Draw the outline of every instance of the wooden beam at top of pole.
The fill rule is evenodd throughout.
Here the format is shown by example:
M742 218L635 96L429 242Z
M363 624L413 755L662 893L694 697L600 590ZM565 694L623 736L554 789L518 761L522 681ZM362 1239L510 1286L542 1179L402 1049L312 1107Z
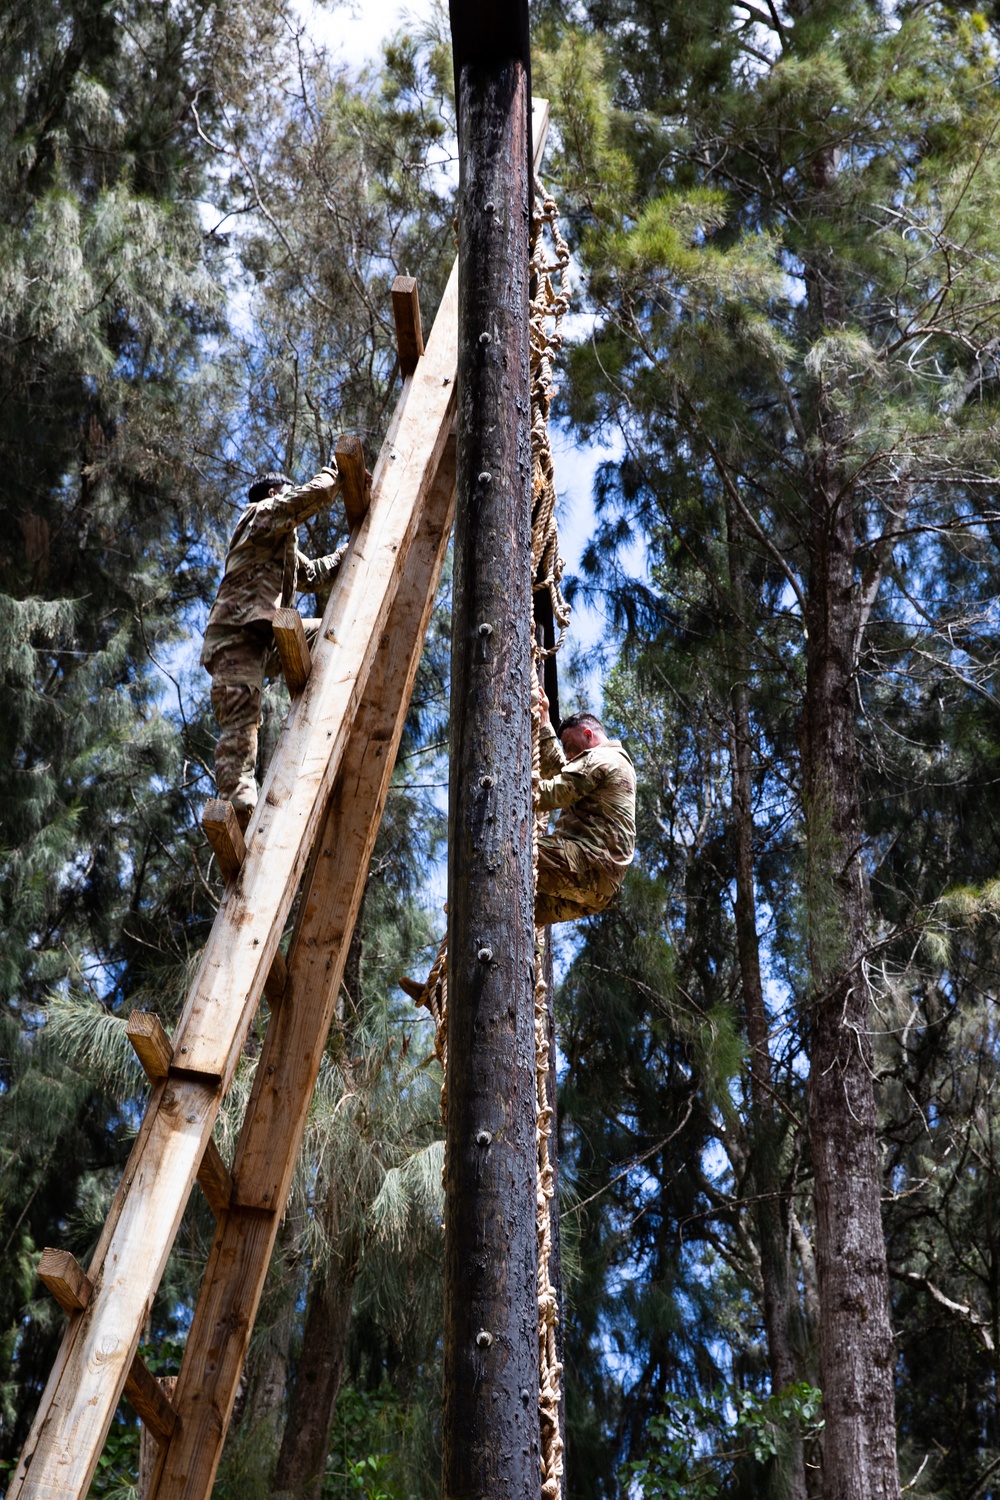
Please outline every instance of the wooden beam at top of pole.
M453 623L449 899L449 1034L446 1172L443 1500L536 1500L540 1493L538 1386L530 692L531 668L531 474L528 294L531 179L526 5L451 2L460 142L459 235L458 450Z

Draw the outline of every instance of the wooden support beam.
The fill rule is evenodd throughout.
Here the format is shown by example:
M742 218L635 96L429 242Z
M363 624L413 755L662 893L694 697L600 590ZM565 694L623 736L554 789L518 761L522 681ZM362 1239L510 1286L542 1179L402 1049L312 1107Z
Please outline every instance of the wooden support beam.
M335 458L342 485L341 493L349 527L352 533L362 524L368 511L371 499L371 491L366 468L362 442L356 435L342 434L337 440L335 447Z
M395 325L400 375L405 379L411 376L424 349L417 280L413 277L397 275L392 283L391 296Z
M138 1353L133 1359L125 1382L124 1393L139 1418L161 1444L168 1441L176 1427L177 1411Z
M7 1500L23 1495L43 1500L84 1500L137 1347L219 1107L218 1081L173 1077L156 1086L88 1273L96 1289L81 1315L71 1319L23 1453L7 1489Z
M233 1179L214 1141L210 1138L207 1144L197 1175L197 1180L215 1218L219 1220L229 1207L233 1192Z
M229 801L213 798L206 805L202 818L202 826L227 885L235 881L244 863L246 856L246 846L236 813Z
M267 977L264 982L264 993L272 1009L281 1004L285 996L288 979L288 972L285 958L280 949L275 952Z
M131 1012L126 1027L126 1033L148 1078L154 1084L167 1077L173 1058L173 1046L158 1017L152 1013L137 1009Z
M143 1423L140 1434L139 1468L136 1500L148 1500L149 1493L157 1458L161 1445L149 1428ZM177 1376L158 1377L158 1383L166 1399L172 1403L177 1381Z
M477 1500L540 1494L540 1435L538 1391L534 979L530 688L532 640L529 281L530 170L526 0L484 0L474 9L464 0L451 0L459 131L459 260L460 264L458 462L454 557L449 825L448 1076L443 1352L442 1495ZM486 1152L479 1143L485 1131L492 1143Z
M63 1310L71 1316L84 1310L91 1299L93 1285L87 1274L69 1251L47 1247L43 1250L38 1269L39 1278Z
M454 504L454 442L446 450L375 662L305 882L289 959L290 981L297 1001L272 1017L234 1162L234 1202L219 1225L186 1345L176 1399L182 1422L160 1462L147 1500L208 1500L282 1212L287 1198L398 745L447 546Z
M290 695L294 697L301 693L308 679L312 665L312 658L301 617L296 608L282 608L275 612L272 628L283 674Z

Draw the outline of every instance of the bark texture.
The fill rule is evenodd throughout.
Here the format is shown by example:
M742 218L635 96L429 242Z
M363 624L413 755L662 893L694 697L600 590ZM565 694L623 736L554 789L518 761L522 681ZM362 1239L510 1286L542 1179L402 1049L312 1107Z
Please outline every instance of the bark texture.
M310 1281L302 1343L273 1485L273 1494L293 1496L297 1500L316 1500L321 1495L334 1415L343 1372L353 1293L359 1265L357 1246L353 1256L332 1258L322 1269L314 1272Z
M529 79L519 58L490 66L456 57L460 142L459 246L458 459L453 622L449 901L449 1026L446 1185L443 1488L444 1500L520 1500L540 1494L537 1345L530 708L530 404L527 302L530 187L528 172Z
M819 1370L824 1399L823 1500L899 1500L894 1401L894 1354L881 1209L882 1169L877 1136L870 1024L870 996L864 967L868 922L868 897L863 868L854 670L858 619L854 585L855 540L850 488L821 473L812 497L806 699L803 732L803 789L806 817L809 950L812 985L809 1116L815 1182L816 1248L819 1297Z
M361 1266L362 1244L344 1175L331 1177L324 1172L326 1188L323 1215L324 1234L333 1251L320 1265L314 1265L310 1274L301 1348L290 1389L287 1414L271 1494L301 1500L320 1500L337 1402L344 1367L354 1288ZM342 1036L345 993L355 1014L360 1014L364 1004L362 980L363 941L362 933L367 884L349 945L337 1010Z

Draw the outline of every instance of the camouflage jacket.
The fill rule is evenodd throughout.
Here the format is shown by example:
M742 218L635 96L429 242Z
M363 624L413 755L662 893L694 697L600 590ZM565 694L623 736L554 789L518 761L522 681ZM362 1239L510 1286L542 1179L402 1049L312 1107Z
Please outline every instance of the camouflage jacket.
M208 619L201 656L202 665L208 666L215 652L239 638L245 630L267 628L279 607L291 607L298 589L312 589L333 577L347 548L317 560L308 559L298 551L297 525L313 516L336 496L341 485L335 464L322 469L311 481L245 507L232 536L219 589Z
M540 742L542 778L539 784L539 808L543 811L560 809L554 835L579 847L581 853L620 882L632 860L635 843L635 806L636 778L633 763L619 740L610 740L568 760L551 725L542 725Z

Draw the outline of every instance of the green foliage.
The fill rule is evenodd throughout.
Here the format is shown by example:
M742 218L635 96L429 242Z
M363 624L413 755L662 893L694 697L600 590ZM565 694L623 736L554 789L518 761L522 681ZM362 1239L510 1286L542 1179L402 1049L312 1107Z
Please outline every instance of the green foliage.
M371 1393L348 1386L341 1391L338 1401L336 1421L322 1493L325 1500L346 1500L354 1495L367 1500L402 1500L407 1492L394 1482L395 1463L385 1448L394 1448L398 1445L400 1422L406 1422L397 1396L388 1388Z
M804 1430L813 1437L823 1430L819 1415L822 1393L803 1381L761 1400L738 1390L720 1388L706 1401L695 1398L670 1399L662 1413L649 1421L645 1442L652 1449L645 1458L631 1460L622 1470L621 1483L647 1500L711 1500L728 1489L733 1470L751 1460L757 1465L766 1465L787 1447L792 1430Z

